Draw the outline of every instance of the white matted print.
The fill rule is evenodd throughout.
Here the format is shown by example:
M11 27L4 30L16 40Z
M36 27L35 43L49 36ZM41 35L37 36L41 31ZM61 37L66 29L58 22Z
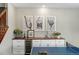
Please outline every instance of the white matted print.
M47 16L45 17L46 21L46 30L49 31L53 31L51 32L56 31L56 17L54 16Z
M43 16L35 16L34 19L34 30L37 31L44 31L45 27L44 18Z
M33 30L33 16L24 16L25 26L26 29L29 30Z

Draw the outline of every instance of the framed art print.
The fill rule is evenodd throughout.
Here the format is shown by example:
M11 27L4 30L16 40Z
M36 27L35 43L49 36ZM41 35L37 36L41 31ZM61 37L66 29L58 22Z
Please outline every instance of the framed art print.
M49 31L56 31L56 17L54 16L46 16L46 30Z
M44 31L45 24L44 21L44 17L42 16L35 16L34 19L34 30L37 31Z
M25 28L28 30L33 30L33 18L34 20L33 16L24 16L24 18Z

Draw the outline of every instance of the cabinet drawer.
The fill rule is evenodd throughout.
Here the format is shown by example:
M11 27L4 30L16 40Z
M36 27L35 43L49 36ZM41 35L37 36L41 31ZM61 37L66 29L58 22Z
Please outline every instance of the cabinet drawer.
M25 51L21 50L17 50L13 51L13 54L18 55L24 55L25 53Z
M13 49L18 50L25 50L25 47L13 47Z
M19 45L21 44L17 45L13 45L13 47L18 47L16 48L21 47L25 47L25 45Z
M13 40L13 46L18 46L16 45L24 46L25 44L25 40Z
M40 40L33 40L32 43L32 47L40 47Z
M63 40L56 40L56 47L65 47L65 41Z
M56 45L55 40L49 40L49 47L56 47Z
M41 46L39 47L48 47L49 45L49 40L41 40L40 43L41 41Z
M40 42L42 40L33 40L33 42Z

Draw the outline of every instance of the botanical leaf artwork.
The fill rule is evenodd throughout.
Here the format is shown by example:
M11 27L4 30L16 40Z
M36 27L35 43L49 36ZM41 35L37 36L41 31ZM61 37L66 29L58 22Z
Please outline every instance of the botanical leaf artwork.
M50 30L54 24L53 18L49 17L51 18L46 18L48 19L48 23L50 27Z
M56 17L54 16L24 16L24 21L25 19L24 23L25 21L24 26L26 27L23 27L27 30L31 30L40 31L56 31Z
M49 31L55 31L56 30L55 27L56 26L55 22L56 24L55 20L56 22L55 16L47 16L46 19L46 30Z
M26 18L26 16L24 16L26 24L26 27L30 29L31 31L32 25L30 16L29 18Z
M40 17L39 17L36 22L37 28L38 29L42 29L42 21Z

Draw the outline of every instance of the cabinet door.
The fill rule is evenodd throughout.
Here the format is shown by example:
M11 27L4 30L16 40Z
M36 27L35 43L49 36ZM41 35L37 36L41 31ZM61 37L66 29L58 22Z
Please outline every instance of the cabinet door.
M65 47L65 41L63 40L56 40L56 47Z
M13 53L15 55L24 55L25 53L25 51L23 50L14 50Z
M24 55L25 53L25 40L13 40L13 54L17 54L20 55L20 54Z
M55 40L49 40L49 47L56 47L56 43Z
M49 40L41 40L41 47L48 47L49 45Z
M32 43L32 47L40 47L40 40L33 40Z
M25 40L13 40L13 46L24 46L25 44Z

